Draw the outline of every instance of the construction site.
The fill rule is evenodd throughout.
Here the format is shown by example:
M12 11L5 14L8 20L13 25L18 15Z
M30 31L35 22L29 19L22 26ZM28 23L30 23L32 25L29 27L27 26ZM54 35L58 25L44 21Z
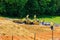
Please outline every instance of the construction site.
M60 0L0 0L0 40L60 40Z
M53 25L53 30L49 24L46 24L46 23L45 24L40 24L40 22L36 20L36 16L34 16L35 20L33 22L30 22L28 19L29 19L27 14L27 17L26 17L27 19L25 21L22 21L19 19L19 20L13 20L13 19L3 18L3 17L0 17L0 40L60 40L60 26L59 25ZM20 20L20 21L19 20ZM27 21L26 21L27 20Z

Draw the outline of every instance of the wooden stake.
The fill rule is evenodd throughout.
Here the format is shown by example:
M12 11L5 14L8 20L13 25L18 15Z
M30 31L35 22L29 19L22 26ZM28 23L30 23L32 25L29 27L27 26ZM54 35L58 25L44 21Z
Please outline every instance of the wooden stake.
M34 33L34 40L36 40L36 33Z
M13 40L13 34L12 36L12 40Z

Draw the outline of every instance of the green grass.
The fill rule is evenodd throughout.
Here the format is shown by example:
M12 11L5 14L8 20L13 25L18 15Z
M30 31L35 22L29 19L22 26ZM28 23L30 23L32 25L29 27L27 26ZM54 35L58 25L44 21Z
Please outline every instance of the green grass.
M45 21L45 22L49 22L53 21L54 22L60 24L60 16L57 16L53 17L47 17L43 18ZM42 18L40 18L38 19L42 20Z

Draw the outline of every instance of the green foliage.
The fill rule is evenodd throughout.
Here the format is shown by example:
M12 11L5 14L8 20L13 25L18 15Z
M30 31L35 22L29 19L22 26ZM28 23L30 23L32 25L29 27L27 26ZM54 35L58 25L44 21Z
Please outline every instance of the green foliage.
M13 17L25 17L28 13L30 16L31 17L36 14L37 16L44 15L60 15L60 11L59 13L60 9L59 1L60 2L59 0L58 0L0 0L0 15L8 16ZM58 3L57 4L57 2L58 2Z

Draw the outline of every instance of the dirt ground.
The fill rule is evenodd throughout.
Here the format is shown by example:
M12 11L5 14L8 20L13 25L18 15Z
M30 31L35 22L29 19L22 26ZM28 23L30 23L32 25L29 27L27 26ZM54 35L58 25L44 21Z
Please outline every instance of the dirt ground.
M33 39L38 40L52 40L52 29L51 31L50 26L36 25L30 25L22 24L18 24L11 21L13 20L8 20L4 18L0 18L0 40L35 40ZM55 27L54 25L53 36L53 40L60 40L60 27Z

